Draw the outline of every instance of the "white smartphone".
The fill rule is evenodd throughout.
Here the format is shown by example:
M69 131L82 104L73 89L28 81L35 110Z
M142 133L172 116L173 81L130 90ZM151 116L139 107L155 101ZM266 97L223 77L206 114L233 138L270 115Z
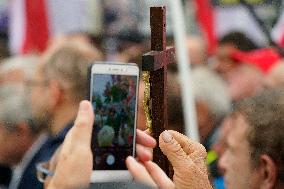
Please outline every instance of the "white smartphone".
M95 117L92 140L93 162L93 170L91 180L92 183L101 182L119 182L128 181L132 179L130 174L126 167L125 160L128 155L135 156L137 107L138 88L139 74L139 69L137 65L132 63L96 62L91 67L89 72L90 82L90 100L93 105Z

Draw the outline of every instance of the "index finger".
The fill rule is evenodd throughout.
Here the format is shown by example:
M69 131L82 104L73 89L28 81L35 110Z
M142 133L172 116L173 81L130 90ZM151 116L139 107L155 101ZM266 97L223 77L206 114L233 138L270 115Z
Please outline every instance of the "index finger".
M154 148L156 145L156 140L151 136L145 133L145 132L138 129L136 131L136 140L137 144L139 144L146 147L150 148Z
M180 145L184 152L192 158L194 159L196 158L200 159L201 158L205 158L207 154L205 149L204 146L197 142L180 133L176 131L170 130L168 130L175 139Z

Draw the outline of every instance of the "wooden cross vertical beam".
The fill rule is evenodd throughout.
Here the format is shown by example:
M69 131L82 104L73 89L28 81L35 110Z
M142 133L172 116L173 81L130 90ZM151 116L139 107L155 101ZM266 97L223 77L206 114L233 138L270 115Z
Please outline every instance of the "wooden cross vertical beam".
M151 34L151 50L154 51L164 51L166 48L166 11L165 7L151 7L150 10L150 16Z
M150 71L150 95L151 101L150 106L152 118L152 136L158 141L160 134L164 131L167 126L167 64L175 62L175 57L174 48L166 48L166 7L151 7L150 10L151 37L151 51L147 53L142 56L142 71ZM160 147L156 147L153 152L153 161L157 163L168 175L169 173L169 166L167 158L163 154L159 148Z

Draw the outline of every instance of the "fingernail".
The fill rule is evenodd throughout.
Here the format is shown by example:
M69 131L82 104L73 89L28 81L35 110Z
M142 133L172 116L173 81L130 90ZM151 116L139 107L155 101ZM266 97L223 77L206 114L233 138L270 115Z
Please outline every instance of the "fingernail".
M87 111L89 107L87 102L86 101L82 101L79 106L79 111Z
M135 159L131 156L129 156L125 159L130 159L127 161L132 161L132 163Z
M171 134L167 131L164 131L162 135L162 137L164 141L164 142L169 143L172 139L173 138Z

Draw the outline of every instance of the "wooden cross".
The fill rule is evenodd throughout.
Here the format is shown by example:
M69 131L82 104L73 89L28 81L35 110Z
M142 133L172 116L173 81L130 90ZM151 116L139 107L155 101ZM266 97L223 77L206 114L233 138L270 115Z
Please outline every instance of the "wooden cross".
M154 138L158 141L159 139L159 135L164 131L167 126L167 65L175 62L175 50L171 47L166 49L166 7L165 6L161 7L151 7L150 10L151 39L151 51L147 53L142 56L142 71L150 71L150 90L151 106L150 104L152 119L152 134ZM167 158L163 154L159 148L160 147L156 147L153 152L153 161L156 162L169 176L169 166Z

